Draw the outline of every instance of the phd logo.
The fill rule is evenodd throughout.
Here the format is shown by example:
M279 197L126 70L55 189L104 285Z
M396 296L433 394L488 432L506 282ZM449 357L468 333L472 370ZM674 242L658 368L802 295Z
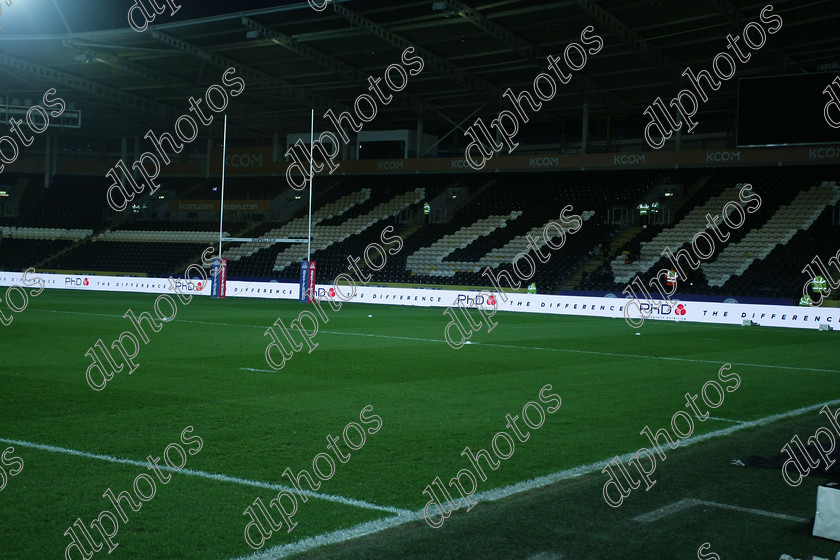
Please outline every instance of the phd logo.
M489 298L486 301L484 296L480 295L476 295L474 298L464 294L460 294L457 299L458 306L473 307L478 308L486 303L489 305L494 305L494 303L490 303Z
M640 306L645 315L648 315L652 313L656 313L662 315L667 315L671 313L673 309L669 304L665 303L656 303L654 304L647 302L640 304Z
M314 290L315 294L318 299L323 299L327 297L332 298L336 298L336 293L335 289L331 287L328 291L324 288L317 288ZM285 290L282 292L285 293Z
M84 279L76 277L65 277L65 286L80 287L89 285L89 282L87 278Z
M178 279L179 280L174 280L174 282L176 289L181 291L196 292L201 292L203 284L200 281L196 283L191 280L187 281L186 280Z
M674 305L671 303L662 302L656 303L645 302L640 304L641 309L645 316L672 317L684 317L687 311L686 307L682 303Z

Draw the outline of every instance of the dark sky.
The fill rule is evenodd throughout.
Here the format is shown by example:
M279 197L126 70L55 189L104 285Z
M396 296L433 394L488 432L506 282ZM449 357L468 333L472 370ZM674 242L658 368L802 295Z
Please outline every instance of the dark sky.
M72 32L92 31L110 29L128 28L127 16L129 8L137 1L148 2L148 0L0 0L0 37L4 34L21 34L30 35L66 33L67 29L59 13L59 9ZM175 16L169 16L170 9L158 16L153 25L168 22L276 6L301 4L301 0L173 0L176 5L180 4L181 8ZM160 4L164 4L166 0L158 0Z

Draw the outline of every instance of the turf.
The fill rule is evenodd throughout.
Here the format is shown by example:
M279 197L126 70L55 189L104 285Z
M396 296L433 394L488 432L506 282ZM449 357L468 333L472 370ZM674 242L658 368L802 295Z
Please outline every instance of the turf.
M188 457L187 469L285 486L284 468L312 470L313 457L327 451L327 434L336 436L370 404L383 423L320 488L322 493L415 512L426 504L422 491L438 475L445 481L470 464L460 451L489 449L495 433L506 430L505 414L518 415L547 383L563 402L524 443L517 441L513 455L478 484L479 493L649 447L640 429L667 427L675 411L684 410L685 392L697 393L728 362L742 382L711 415L725 420L695 421L694 436L737 424L839 398L837 334L830 332L647 321L638 332L619 320L499 312L495 330L473 334L472 344L455 351L443 341L443 310L376 305L345 305L321 325L313 353L297 352L280 372L266 371L264 331L279 317L288 325L305 307L293 302L196 298L167 323L141 348L134 374L118 373L99 393L86 385L87 351L100 337L107 346L132 324L121 316L128 310L153 313L154 296L46 290L0 332L0 437L144 462L149 453L158 456L190 425L204 442L200 452ZM600 494L607 476L597 473L454 513L438 531L419 521L352 542L307 553L316 558L429 557L542 558L605 558L631 550L631 557L693 557L705 541L722 557L777 558L783 552L828 554L832 546L796 523L736 512L698 507L644 526L631 518L687 497L811 517L818 480L812 475L796 490L785 485L779 472L729 467L729 458L775 454L796 432L805 438L826 422L815 410L799 417L668 452L668 459L657 466L654 488L635 490L620 509L608 508ZM102 492L127 490L146 468L14 445L26 467L0 491L0 530L3 558L61 557L70 539L62 534L78 517L87 524L111 505ZM253 551L244 541L245 509L259 496L268 504L276 490L177 474L119 528L115 555L122 558L237 558ZM295 530L274 532L263 550L393 515L389 513L310 497L297 511ZM780 532L790 539L762 539L762 534Z

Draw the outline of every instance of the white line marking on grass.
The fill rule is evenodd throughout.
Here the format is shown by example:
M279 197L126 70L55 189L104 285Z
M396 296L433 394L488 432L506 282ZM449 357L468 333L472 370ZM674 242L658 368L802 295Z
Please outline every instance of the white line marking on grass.
M472 342L473 345L524 350L536 350L597 355L634 358L702 363L707 364L721 364L717 361L683 358L617 353L557 348L523 346L481 342ZM836 370L812 368L746 363L728 362L733 365L779 369L785 369L797 371L808 371L834 373L840 373L840 370ZM320 331L329 334L401 339L428 342L443 342L439 340L376 334L328 331Z
M718 503L709 501L686 498L679 501L642 515L635 517L634 521L649 523L657 521L663 518L693 507L700 506L708 506L764 516L787 521L807 523L808 519L762 510Z
M66 454L109 462L147 468L149 463L128 459L124 459L107 455L90 453L61 447L18 440L0 438L0 442L7 443L50 452ZM220 482L231 483L272 490L286 490L296 492L293 487L273 483L269 483L184 468L179 471L162 465L160 469L181 474L214 480ZM403 515L412 513L407 510L386 506L382 506L360 500L306 490L306 495L312 497L345 505Z
M486 346L490 346L510 348L526 350L538 350L562 352L622 357L687 362L710 364L719 364L722 362L717 361L683 358L659 356L652 356L631 354L604 352L557 348L535 347L496 344L488 343L473 343ZM798 371L808 371L834 373L840 373L840 370L836 370L812 368L761 364L733 362L727 362L733 365L768 368L773 369L782 369Z
M713 417L709 416L708 419L738 424L743 424L747 422L742 421L723 418Z
M709 364L722 364L718 361L671 357L579 350L573 349L524 346L482 342L472 342L473 345L477 345L500 348L506 348L529 351L533 350L619 357ZM333 331L319 330L319 333L338 335L380 338L436 343L446 343L441 339L432 339L342 331ZM762 364L735 362L728 362L732 365L798 371L806 371L826 373L840 373L840 370ZM171 322L178 322L209 325L228 326L233 327L267 329L267 326L175 319ZM59 313L89 315L118 318L124 318L118 315L101 314L85 312L49 310L41 309L40 311Z
M265 550L239 557L235 560L274 560L332 544L336 544L356 539L360 537L377 533L407 523L423 519L423 511L383 519L366 522L355 526L303 539L292 543L277 545Z
M524 346L479 342L472 342L472 344L490 347L507 348L522 350L536 350L571 353L647 359L688 362L710 364L721 364L717 361L671 357L630 354L558 348ZM728 362L733 365L776 369L784 369L798 371L808 371L834 373L840 373L840 370L836 370L800 367L759 364L734 362ZM327 331L318 331L330 334L360 336L380 338L389 338L428 342L444 342L440 340L395 336L391 335L381 335L366 333L362 333Z
M241 370L257 372L276 373L276 371L274 370L259 369L251 368L240 367L239 369Z
M378 338L382 338L428 342L446 342L443 340L431 339L390 335L382 335L367 333L341 332L339 331L328 331L324 330L318 332L324 332L328 334L343 335L360 336Z
M678 513L684 510L689 509L699 504L698 500L687 498L685 498L642 515L637 516L632 520L639 522L649 523L657 521L665 517Z
M525 560L560 560L564 557L556 553L550 552L540 552L530 556Z
M105 317L119 318L123 318L123 316L112 314L106 314L87 312L71 311L67 311L44 309L40 309L36 310L45 312L65 314L84 315L96 316Z
M234 560L272 560L300 553L330 544L337 544L404 524L422 519L424 514L423 509L389 518L365 523L352 527L301 540L293 543L278 545L263 551L240 557ZM604 465L611 461L612 457L603 460L560 471L504 487L480 492L472 496L473 501L495 501L516 494L542 487L561 481L601 471ZM684 447L711 439L728 435L741 430L757 427L817 410L827 405L840 404L838 399L773 415L712 432L680 440L679 445ZM636 455L636 450L619 456L620 461L625 462ZM761 511L718 504L713 504L719 507L725 507L753 513ZM787 519L802 521L788 515Z

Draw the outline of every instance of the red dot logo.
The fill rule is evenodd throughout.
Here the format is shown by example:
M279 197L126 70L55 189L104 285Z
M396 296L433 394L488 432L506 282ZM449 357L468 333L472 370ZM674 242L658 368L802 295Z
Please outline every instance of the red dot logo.
M89 281L88 278L85 278L83 282L84 287L89 285Z
M334 288L330 288L328 293L330 297L335 297L336 293Z
M684 305L682 304L677 305L677 306L675 310L675 314L679 316L682 316L686 314L686 309Z
M491 305L495 306L496 304L496 300L495 296L491 295L490 295L487 300L488 304Z
M200 290L202 289L202 284L203 283L199 282L197 284L197 289Z

